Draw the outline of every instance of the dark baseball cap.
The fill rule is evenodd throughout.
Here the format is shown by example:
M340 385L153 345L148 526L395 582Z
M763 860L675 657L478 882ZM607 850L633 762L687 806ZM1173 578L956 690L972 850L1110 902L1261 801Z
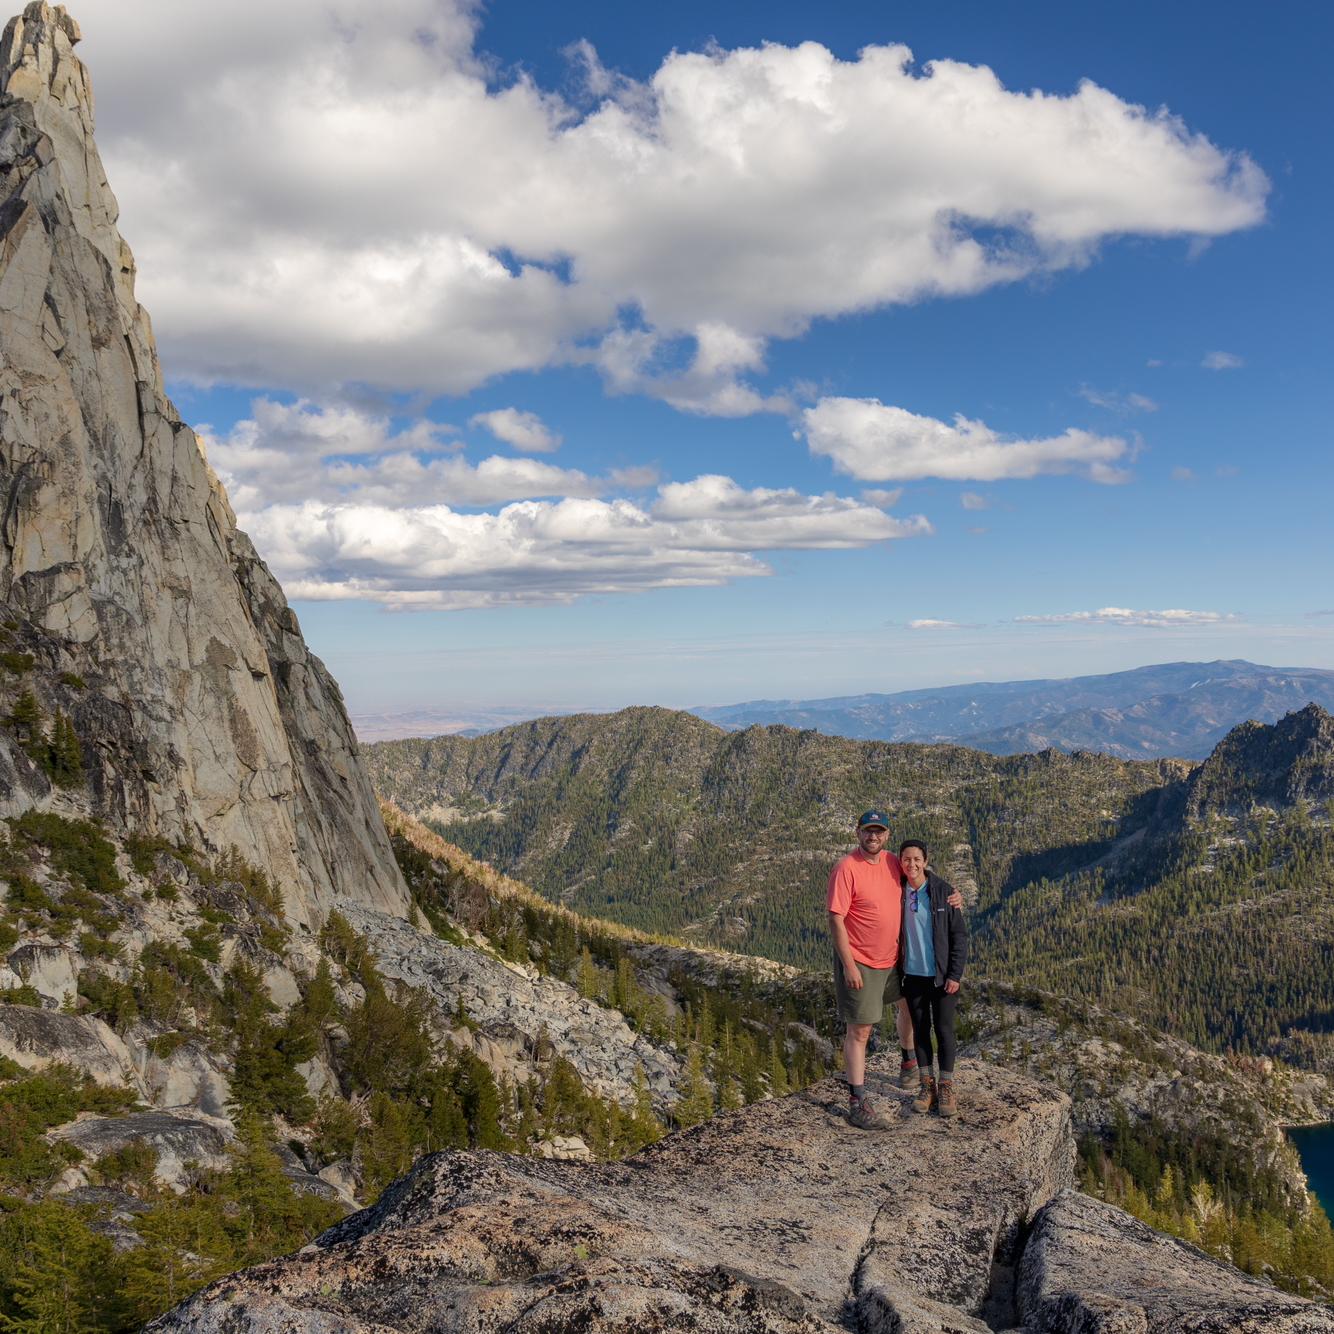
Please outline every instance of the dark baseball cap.
M877 826L887 831L889 827L888 819L882 811L872 809L865 812L860 816L857 822L857 829Z

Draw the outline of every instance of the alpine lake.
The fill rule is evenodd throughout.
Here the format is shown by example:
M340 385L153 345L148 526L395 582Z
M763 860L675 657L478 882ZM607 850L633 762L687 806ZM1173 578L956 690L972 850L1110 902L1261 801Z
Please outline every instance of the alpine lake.
M1312 1190L1327 1213L1334 1219L1334 1122L1317 1125L1291 1128L1288 1132L1299 1153Z

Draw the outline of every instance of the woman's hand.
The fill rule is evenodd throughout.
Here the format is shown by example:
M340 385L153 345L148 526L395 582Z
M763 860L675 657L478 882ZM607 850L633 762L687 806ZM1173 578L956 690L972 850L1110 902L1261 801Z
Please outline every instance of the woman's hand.
M947 979L944 984L944 992L951 995L958 993L960 989L960 981L952 979Z
M946 901L951 908L962 909L964 905L964 901L960 892L955 888Z

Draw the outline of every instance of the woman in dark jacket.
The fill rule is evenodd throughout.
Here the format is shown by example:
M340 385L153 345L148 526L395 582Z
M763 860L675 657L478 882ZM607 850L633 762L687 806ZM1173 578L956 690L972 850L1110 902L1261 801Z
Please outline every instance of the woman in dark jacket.
M899 957L902 970L902 990L912 1018L921 1086L912 1106L923 1113L936 1109L943 1118L958 1114L953 1081L956 1049L955 1022L958 995L967 957L967 932L962 912L946 902L954 890L946 881L926 870L927 850L922 842L910 839L902 843L898 854L903 873L903 913ZM933 1072L932 1031L939 1049L939 1086Z

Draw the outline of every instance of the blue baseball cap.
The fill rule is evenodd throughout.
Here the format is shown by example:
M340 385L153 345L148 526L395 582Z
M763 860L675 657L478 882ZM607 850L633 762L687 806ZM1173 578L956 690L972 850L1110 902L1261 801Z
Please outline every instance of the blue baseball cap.
M872 809L865 812L860 816L857 822L857 829L877 826L887 831L889 827L889 823L885 814L881 811Z

